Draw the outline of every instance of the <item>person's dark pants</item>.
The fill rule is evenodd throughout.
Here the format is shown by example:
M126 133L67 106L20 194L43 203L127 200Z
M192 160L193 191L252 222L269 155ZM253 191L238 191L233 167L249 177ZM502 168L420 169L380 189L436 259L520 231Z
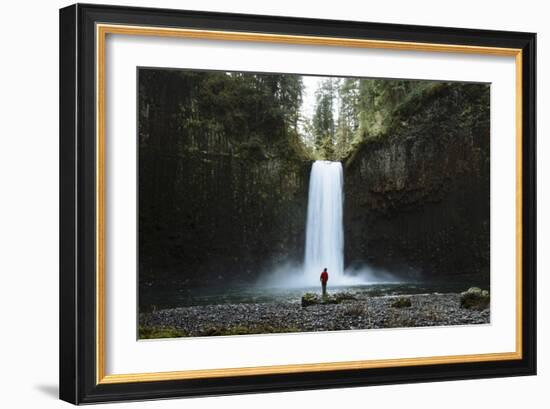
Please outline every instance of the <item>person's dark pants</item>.
M327 283L328 282L324 281L322 283L322 292L323 296L326 296L327 292L326 293Z

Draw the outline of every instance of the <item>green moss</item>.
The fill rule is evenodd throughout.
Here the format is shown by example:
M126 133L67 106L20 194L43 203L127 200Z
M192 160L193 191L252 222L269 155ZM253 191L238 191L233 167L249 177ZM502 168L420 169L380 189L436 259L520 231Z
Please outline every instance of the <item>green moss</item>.
M342 303L344 301L351 301L356 300L356 298L353 294L345 292L340 292L342 293L337 293L333 295L334 300L338 303Z
M479 289L478 287L471 287L465 292L461 293L460 304L462 308L479 310L483 310L489 307L490 303L490 295L488 291Z
M412 306L411 299L407 297L400 297L394 301L391 305L391 307L396 308L407 308Z
M342 302L333 295L326 294L322 296L321 304L327 305L334 304L339 304Z
M472 100L473 104L465 104L462 113L463 121L488 117L484 113L489 105L488 99L489 95L487 84L462 84L442 82L425 82L420 83L413 87L394 105L376 107L370 115L369 120L365 120L347 149L341 157L347 169L354 161L358 152L371 147L369 143L378 143L408 135L412 123L416 122L419 115L434 115L445 112L445 107L452 106L456 99L456 95L459 94ZM428 113L427 108L434 107L434 113ZM432 117L431 121L438 121Z
M151 327L139 326L139 339L147 339L170 338L176 338L189 336L185 332L175 328L171 327Z
M263 141L257 137L253 137L247 141L240 143L237 147L237 152L236 156L242 159L256 161L261 161L267 158L265 150Z
M302 296L301 303L302 307L306 307L312 305L321 304L325 305L334 304L339 304L345 301L352 301L357 299L353 294L345 292L340 293L328 294L321 296L317 294L313 293L306 293Z
M321 301L320 297L316 294L312 293L306 293L302 296L301 301L301 306L304 307L311 305L319 304Z

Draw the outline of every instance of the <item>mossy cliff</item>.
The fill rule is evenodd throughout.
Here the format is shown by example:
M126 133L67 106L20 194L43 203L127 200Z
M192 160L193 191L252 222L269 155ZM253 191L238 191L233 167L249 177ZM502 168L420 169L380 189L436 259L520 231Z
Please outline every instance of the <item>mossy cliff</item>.
M277 75L267 75L256 78L209 73L162 70L139 70L140 95L139 140L139 245L140 281L143 286L185 281L192 285L220 283L226 284L252 280L272 263L301 259L303 254L308 182L311 160L302 146L297 133L292 132L293 106L292 92L298 86Z
M417 93L386 115L384 133L366 136L345 158L345 225L346 257L348 264L365 263L395 271L403 275L441 277L463 274L487 275L489 270L490 150L489 85L438 83Z

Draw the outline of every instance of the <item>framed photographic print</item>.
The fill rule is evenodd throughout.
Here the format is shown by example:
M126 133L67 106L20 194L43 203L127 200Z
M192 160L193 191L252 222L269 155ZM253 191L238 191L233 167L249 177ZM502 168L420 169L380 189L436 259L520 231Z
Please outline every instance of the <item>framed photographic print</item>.
M535 209L535 34L526 33L94 5L74 5L60 10L60 398L74 404L115 401L523 375L536 374Z

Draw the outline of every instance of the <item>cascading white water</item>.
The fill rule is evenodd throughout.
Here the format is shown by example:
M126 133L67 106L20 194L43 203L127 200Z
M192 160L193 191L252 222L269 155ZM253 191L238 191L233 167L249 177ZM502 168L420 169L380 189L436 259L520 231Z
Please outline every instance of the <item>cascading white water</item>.
M344 262L343 257L344 243L343 220L343 171L341 162L317 161L313 163L310 176L306 233L306 241L304 267L305 280L312 285L318 284L320 273L324 268L328 268L329 278L329 283L334 284L344 281Z

